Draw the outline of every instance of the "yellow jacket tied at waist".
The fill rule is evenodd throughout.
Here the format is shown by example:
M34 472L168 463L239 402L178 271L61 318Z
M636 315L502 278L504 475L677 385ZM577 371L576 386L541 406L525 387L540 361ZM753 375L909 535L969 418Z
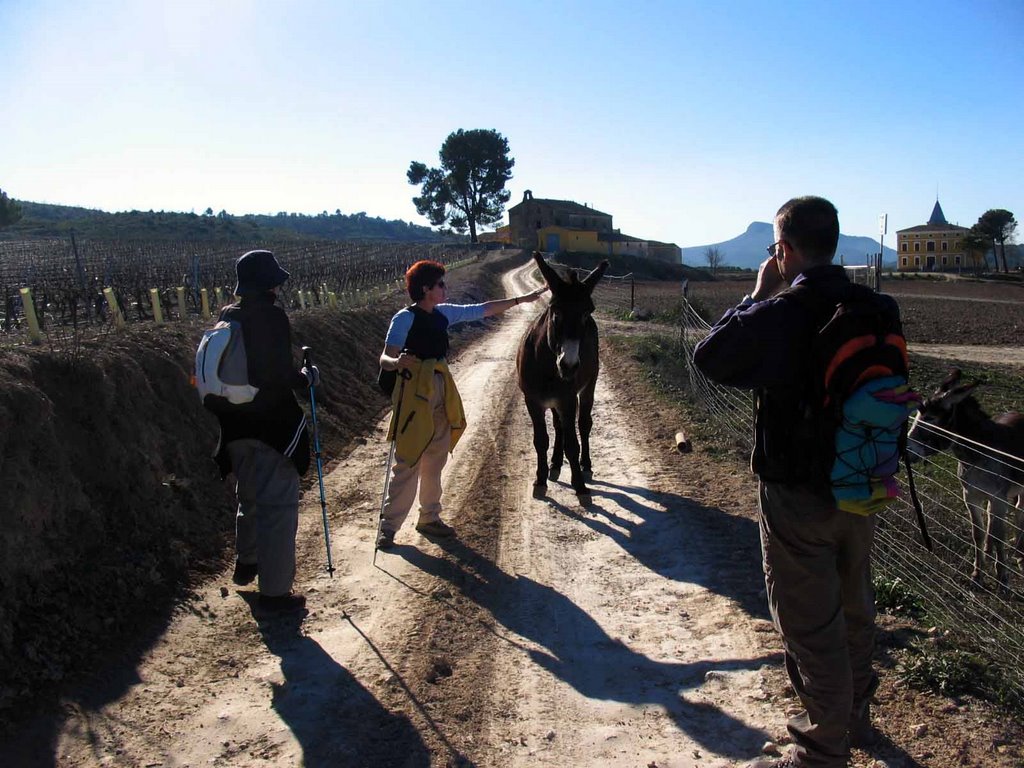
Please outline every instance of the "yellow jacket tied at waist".
M417 462L434 436L434 421L430 403L435 388L435 374L442 376L444 389L444 408L451 431L449 453L453 450L466 427L466 420L462 402L446 361L442 359L425 359L411 369L412 379L404 381L399 377L392 395L392 418L387 438L394 441L397 429L395 454L398 459L411 465ZM402 424L396 424L395 414Z

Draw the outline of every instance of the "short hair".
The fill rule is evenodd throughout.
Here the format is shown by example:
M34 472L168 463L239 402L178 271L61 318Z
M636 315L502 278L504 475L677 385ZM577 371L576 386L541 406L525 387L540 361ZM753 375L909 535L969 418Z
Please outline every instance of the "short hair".
M780 239L788 242L810 260L821 263L830 263L837 249L839 234L838 212L832 203L824 198L813 196L806 196L791 199L780 208L775 217L775 223L778 227Z
M414 263L405 273L406 288L411 299L415 302L420 301L424 296L426 290L433 286L440 278L444 276L446 271L444 266L436 261L426 260L421 260Z

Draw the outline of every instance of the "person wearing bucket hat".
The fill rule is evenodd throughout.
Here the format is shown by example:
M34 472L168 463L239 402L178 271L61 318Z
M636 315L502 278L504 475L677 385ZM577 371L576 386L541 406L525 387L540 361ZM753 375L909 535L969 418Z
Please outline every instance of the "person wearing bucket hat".
M241 327L246 353L249 384L258 390L252 402L219 409L220 436L215 458L224 477L233 472L236 479L236 563L232 581L243 587L258 578L260 611L284 611L302 609L305 597L291 593L295 574L295 550L300 482L311 461L305 414L292 391L319 384L319 372L316 367L298 368L294 362L290 324L284 309L276 304L276 290L290 277L269 250L252 250L242 255L236 263L238 301L223 308L219 320L237 322Z

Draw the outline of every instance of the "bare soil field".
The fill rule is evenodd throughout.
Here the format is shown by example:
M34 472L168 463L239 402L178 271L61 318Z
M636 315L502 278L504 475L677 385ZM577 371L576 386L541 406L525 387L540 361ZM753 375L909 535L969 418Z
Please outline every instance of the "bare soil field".
M796 704L785 684L777 638L767 618L757 538L753 481L741 465L698 443L691 455L676 453L672 435L688 426L683 412L658 397L627 345L605 338L593 436L594 504L580 508L566 482L554 483L544 501L530 497L534 456L527 416L514 381L514 350L536 305L460 335L454 371L471 423L445 471L445 517L459 532L454 541L429 541L406 524L393 551L371 556L386 453L380 399L372 400L373 364L384 332L379 320L320 326L311 314L296 323L303 342L324 350L324 416L330 463L325 483L337 573L326 576L319 496L314 484L304 495L300 517L298 589L308 598L308 615L268 620L254 609L253 591L230 584L229 554L206 557L207 575L199 574L171 612L137 622L134 639L118 633L111 655L55 687L60 696L1 710L7 722L0 734L0 766L106 766L646 766L650 768L725 768L752 758L767 744L785 744L785 716ZM1024 762L1021 728L984 703L921 692L901 684L894 670L903 646L928 630L885 617L877 661L883 676L874 711L883 739L871 752L855 751L854 768L967 766L1008 768ZM200 411L181 394L182 413L169 413L146 445L160 465L123 478L96 446L89 469L105 487L94 499L78 478L76 503L97 506L134 480L155 477L169 513L188 503L190 525L198 525L204 509L223 548L232 513L222 491L211 505L212 484L188 481L202 472L179 456L205 453L188 445L211 438ZM131 382L159 404L186 386L171 375L181 357L169 348L155 351L168 391L153 391L153 377ZM18 481L34 490L23 510L62 482L60 474L38 469L20 461ZM2 380L4 396L30 398L33 378L9 360ZM104 529L106 547L122 557L139 521L121 531L112 523ZM535 280L530 266L509 273L503 293L521 292ZM90 450L88 419L65 461ZM458 271L452 281L479 279L475 298L486 298L493 282ZM100 628L111 605L92 603ZM185 557L190 531L173 531ZM83 562L66 583L92 576ZM13 659L16 647L0 634L0 647ZM148 510L145 494L133 503ZM42 617L33 631L49 629Z

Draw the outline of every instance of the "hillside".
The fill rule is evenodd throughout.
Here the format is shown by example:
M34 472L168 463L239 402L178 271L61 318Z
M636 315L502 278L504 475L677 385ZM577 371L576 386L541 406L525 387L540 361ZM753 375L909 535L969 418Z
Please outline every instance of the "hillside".
M112 213L96 209L18 201L24 214L20 221L0 232L1 239L20 239L36 237L65 237L72 231L82 238L128 240L225 240L248 241L319 238L338 240L379 240L413 242L439 242L448 238L429 228L402 221L367 216L365 212L348 215L340 212L309 215L291 213L231 215L225 211L215 214L209 208L204 214L160 211L127 211Z

